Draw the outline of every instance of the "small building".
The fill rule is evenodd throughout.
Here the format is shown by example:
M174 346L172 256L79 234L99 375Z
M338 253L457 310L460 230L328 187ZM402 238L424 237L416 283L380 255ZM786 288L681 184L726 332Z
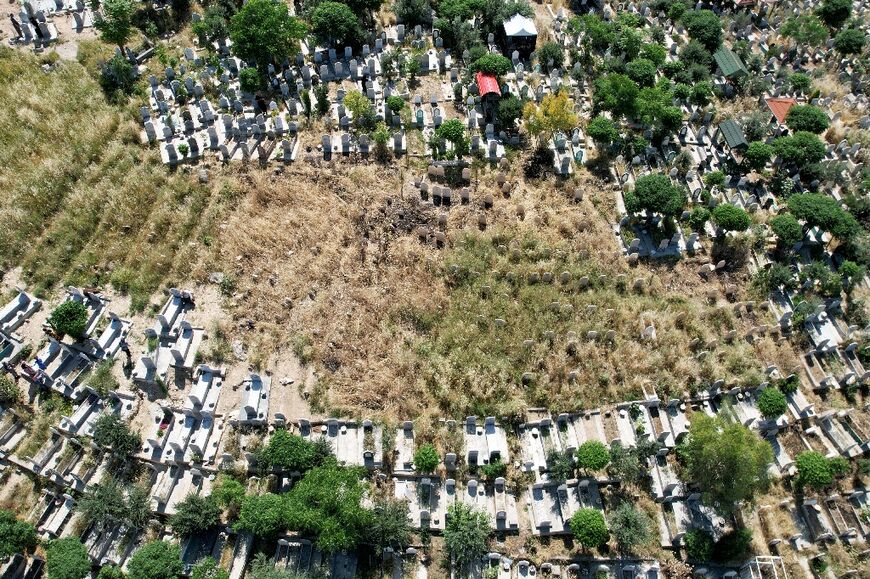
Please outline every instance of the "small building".
M740 153L745 150L748 146L746 139L740 126L734 119L728 119L719 124L714 140L718 144L724 143L725 145L732 154L736 153Z
M509 56L516 50L522 58L528 58L535 49L537 37L537 30L533 20L525 17L520 14L516 14L508 20L504 21L503 26L505 37L505 46Z
M771 123L775 122L779 124L784 124L789 110L798 102L793 98L770 97L764 100L773 117Z
M477 72L475 78L480 98L485 121L489 123L493 122L501 94L501 92L497 77L490 73Z
M744 64L738 55L729 49L723 46L714 53L713 57L722 75L727 79L733 81L749 73Z

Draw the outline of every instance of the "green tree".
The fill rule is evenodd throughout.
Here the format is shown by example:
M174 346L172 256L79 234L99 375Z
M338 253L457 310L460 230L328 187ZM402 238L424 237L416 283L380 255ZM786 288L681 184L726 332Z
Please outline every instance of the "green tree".
M82 579L90 574L91 564L86 547L81 542L78 537L71 536L50 542L46 551L46 573L48 579Z
M820 20L815 15L809 14L802 14L802 15L790 17L781 25L781 34L794 40L799 44L805 44L814 47L820 46L828 37L828 31Z
M671 184L670 179L665 175L657 173L643 176L637 179L634 190L625 194L625 204L628 211L635 213L646 210L652 213L658 213L672 217L680 214L686 202L686 197L683 190Z
M191 571L190 579L229 579L229 572L218 566L218 565L214 558L210 557L204 557L195 564Z
M87 308L82 302L73 300L67 300L54 309L50 315L47 321L54 331L62 335L67 335L73 338L82 338L87 328L88 314Z
M619 139L620 135L616 123L604 116L599 114L592 119L587 126L586 133L601 147L606 147Z
M866 41L864 33L860 29L854 28L848 28L839 32L835 38L834 43L835 50L844 55L860 54L863 50Z
M432 23L432 12L429 0L396 0L393 5L392 8L399 21L410 27L418 25L427 25Z
M89 485L77 504L77 508L82 514L85 521L88 525L95 525L99 527L124 521L127 517L128 511L122 485L114 478L110 478L97 484Z
M798 131L792 135L780 137L774 140L773 144L774 150L779 157L786 163L800 167L819 162L824 158L826 151L825 146L817 135L808 132Z
M310 19L313 32L319 40L327 44L356 46L362 43L364 32L359 20L352 9L344 3L329 1L319 3L312 13Z
M788 199L788 207L797 219L805 221L809 227L817 227L832 234L841 240L848 240L857 235L861 232L861 227L852 215L841 207L835 199L826 195L811 193L792 194Z
M331 465L315 468L307 472L287 495L287 518L289 527L316 538L316 543L319 549L328 553L353 549L363 540L372 524L373 513L361 506L361 501L366 492L366 485L361 481L362 469L346 468Z
M441 124L435 131L435 136L439 139L443 139L453 144L453 149L457 156L462 156L468 152L469 143L463 123L458 119L450 119Z
M390 95L386 100L386 104L393 114L398 114L405 106L405 102L403 98L397 95Z
M841 277L843 281L843 286L847 293L851 293L855 286L867 273L866 267L860 266L853 261L848 260L844 260L840 265L838 269L838 273Z
M99 82L101 87L109 100L114 103L121 103L125 102L127 96L133 93L135 89L135 77L133 68L129 61L125 58L116 54L110 59L101 65Z
M119 415L107 411L99 417L94 424L93 435L94 442L99 446L112 449L118 455L124 457L130 456L138 452L141 446L141 439L138 433L131 430L122 420Z
M599 441L590 440L583 443L576 451L577 461L577 466L582 469L592 471L599 471L605 468L610 461L610 454L606 446Z
M33 525L27 522L18 520L13 512L4 509L0 509L0 559L4 559L16 553L32 552L35 548L38 540L36 530Z
M440 457L438 452L434 445L428 443L420 446L415 452L413 462L414 466L419 472L426 473L434 472L440 462Z
M507 131L514 131L516 127L516 121L522 116L523 106L523 102L513 94L508 94L500 100L497 112L497 118L500 126Z
M691 560L701 562L709 561L713 553L714 542L712 536L704 530L696 529L690 529L684 536L683 543L685 546L688 559Z
M283 429L279 429L274 432L268 443L258 454L258 461L266 470L277 471L293 471L304 472L312 468L326 463L332 456L331 448L327 441L321 439L316 442L310 442Z
M593 104L595 111L610 111L616 118L624 116L629 117L633 116L636 109L636 101L639 91L638 85L627 76L617 73L610 73L602 77L597 78L594 83Z
M239 73L240 86L243 92L254 93L262 86L262 78L258 70L254 68L248 67L242 69Z
M852 9L852 4L851 0L822 0L821 5L816 9L816 13L823 22L832 28L838 28L850 18Z
M794 91L805 94L809 93L812 86L812 81L810 77L803 73L794 73L789 78L789 84Z
M235 54L247 62L254 63L262 76L265 76L268 65L280 63L296 49L298 42L306 33L306 27L301 21L290 15L286 4L279 0L248 0L237 13L232 16L229 26L229 33Z
M667 51L665 47L660 44L654 44L644 44L641 48L640 55L645 59L649 60L657 67L661 66L666 62Z
M192 536L206 531L220 523L220 509L213 497L194 494L189 494L180 502L176 506L176 513L170 517L169 523L173 530L182 537Z
M797 455L795 459L795 463L797 470L797 480L798 484L808 486L820 490L832 484L834 480L834 476L828 458L816 451L806 451Z
M626 70L627 76L641 87L652 87L655 83L655 78L657 71L656 65L650 60L643 58L638 58L633 60L626 65Z
M737 423L730 423L721 417L714 418L699 414L692 421L685 449L686 468L688 479L694 481L702 491L702 501L720 513L730 514L743 502L751 499L756 492L768 486L767 468L774 458L770 445L745 427Z
M574 513L570 519L569 524L573 535L578 542L585 548L594 548L603 544L607 541L609 534L604 516L601 512L593 508L581 508Z
M465 571L486 553L490 534L490 522L489 517L486 513L474 509L464 503L457 501L448 507L444 533L445 546L451 559L458 569Z
M374 500L374 516L367 531L367 541L373 545L376 553L381 553L388 547L397 552L401 551L411 543L411 532L408 505L407 501L387 497Z
M787 409L787 401L785 396L782 391L776 388L765 388L759 396L757 406L763 417L769 419L773 419L777 418L785 413Z
M794 105L788 112L786 118L786 123L791 130L796 131L804 131L817 134L822 133L830 125L828 117L820 108L812 105Z
M508 73L512 68L512 64L509 59L501 55L493 53L486 53L472 63L472 70L481 72L498 76L502 76Z
M686 12L682 15L681 20L691 38L701 43L711 52L717 50L722 43L723 34L721 20L716 14L709 10L694 10Z
M738 232L745 231L751 223L751 219L748 213L744 209L728 203L723 203L716 206L712 213L713 220L719 228L725 231L734 231Z
M213 487L211 496L219 506L227 510L230 514L231 518L237 514L242 505L246 493L244 485L235 479L225 474L219 474L217 480Z
M251 495L244 498L235 527L239 531L245 531L262 538L272 537L282 530L287 528L286 503L285 497L270 493L260 495Z
M117 45L123 53L127 41L132 33L132 22L134 7L131 0L103 0L101 10L102 18L96 21L94 25L105 42Z
M193 33L197 36L201 46L205 46L210 51L214 50L213 44L219 40L229 36L229 28L227 18L227 12L224 6L216 3L206 7L200 20L192 23L191 28Z
M790 213L783 213L770 220L769 225L783 247L790 248L792 247L803 239L803 228L799 221Z
M747 554L752 542L752 534L751 530L743 528L738 528L725 533L715 544L712 556L712 560L720 562L739 561L741 564L746 558Z
M128 579L176 579L182 576L184 569L181 559L180 547L176 544L172 544L164 541L154 541L143 546L133 554L128 563Z
M637 98L635 107L637 117L642 120L645 125L653 130L656 134L669 133L675 130L682 123L682 112L680 108L672 105L673 96L669 90L664 90L659 87L647 87L640 90Z
M630 502L622 502L611 514L609 518L609 528L617 543L619 550L624 553L630 553L633 549L650 541L652 537L653 523L649 516L643 511L635 508Z
M710 103L710 98L713 93L713 87L709 81L700 81L692 86L690 98L692 103L701 106L705 106Z
M774 154L774 148L767 144L759 141L755 141L749 144L744 154L744 158L749 167L755 171L759 171L763 170Z
M543 44L536 52L536 57L543 71L547 73L553 70L560 69L564 66L564 50L561 44L551 41Z

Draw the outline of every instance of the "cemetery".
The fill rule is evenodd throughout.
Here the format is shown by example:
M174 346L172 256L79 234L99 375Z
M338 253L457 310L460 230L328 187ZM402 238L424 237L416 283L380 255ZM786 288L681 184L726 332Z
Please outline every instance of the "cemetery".
M756 2L473 0L170 2L16 0L2 9L0 63L2 227L0 248L0 577L257 579L374 576L527 579L536 577L767 579L870 577L870 221L869 4L864 0Z

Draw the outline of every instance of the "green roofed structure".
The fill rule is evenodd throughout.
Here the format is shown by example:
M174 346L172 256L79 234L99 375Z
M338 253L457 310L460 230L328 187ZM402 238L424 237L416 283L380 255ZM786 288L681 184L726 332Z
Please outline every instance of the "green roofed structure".
M715 140L718 142L720 138L723 139L729 150L733 151L735 150L740 151L744 150L748 147L748 143L739 124L732 119L728 119L719 124Z
M740 57L728 48L722 47L714 53L714 59L723 75L730 80L736 79L743 75L748 73L746 68Z

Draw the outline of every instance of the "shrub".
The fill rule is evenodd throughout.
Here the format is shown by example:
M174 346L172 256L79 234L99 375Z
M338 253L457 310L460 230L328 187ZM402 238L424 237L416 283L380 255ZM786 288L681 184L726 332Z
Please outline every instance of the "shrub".
M249 532L258 537L265 538L272 537L287 526L286 521L286 502L284 496L269 493L261 495L251 495L244 498L235 527L236 530Z
M660 174L650 174L637 179L634 190L626 194L625 203L628 210L635 213L644 210L669 216L676 216L682 212L686 199L684 191L672 184L667 176Z
M89 574L91 570L91 562L86 548L76 535L52 541L46 550L46 562L47 578L52 579L81 579Z
M513 94L509 94L501 99L498 106L497 117L499 124L504 130L511 131L515 129L516 120L522 116L523 104L522 100L518 98Z
M4 559L16 553L32 552L35 548L38 540L35 527L31 524L27 522L18 520L13 512L4 509L0 509L0 559Z
M597 115L591 120L587 126L587 133L598 145L608 146L619 138L619 132L617 126L613 121L602 115Z
M249 93L253 93L259 89L261 85L261 78L259 73L256 68L247 67L242 69L239 73L239 80L242 91Z
M779 240L782 245L786 247L792 247L803 239L803 228L799 221L790 213L783 213L771 219L769 223L772 230Z
M508 73L512 68L512 64L509 59L501 55L493 53L488 53L475 60L472 64L473 71L481 72L498 76L502 76Z
M563 481L573 478L575 469L574 462L574 455L567 451L560 451L556 449L551 449L546 457L547 469L552 480Z
M599 441L592 441L591 440L583 443L576 451L577 461L578 468L594 471L599 471L605 468L610 460L609 452L606 446Z
M821 133L828 128L830 123L828 117L824 111L817 107L812 105L794 105L788 112L786 118L786 123L791 130L796 131L804 131L817 134Z
M426 473L434 472L440 462L440 456L433 444L423 444L415 451L413 462L415 469L421 472Z
M7 405L17 403L20 397L20 392L16 384L10 377L5 374L0 374L0 403Z
M219 506L228 510L232 515L236 514L241 507L245 496L245 487L238 481L225 474L220 474L216 482L213 487L211 496Z
M96 421L94 425L93 436L94 441L98 446L110 448L120 456L129 456L137 453L141 445L141 439L139 434L131 430L122 420L119 416L113 413L103 413Z
M572 533L577 541L585 548L593 548L603 544L607 541L609 534L603 514L595 508L581 508L572 515L569 523Z
M182 576L184 568L181 559L180 547L175 544L171 544L164 541L154 541L143 546L133 554L128 563L128 579L176 579Z
M716 186L720 186L724 185L725 179L725 174L721 170L717 170L708 173L704 175L703 180L705 185L709 188Z
M820 453L815 451L807 451L797 455L795 461L798 473L797 478L798 484L808 486L818 490L832 484L834 479L828 459Z
M387 106L394 114L398 114L404 107L405 103L404 99L399 96L395 95L390 95L386 101Z
M789 84L794 91L805 94L809 92L812 85L812 81L810 77L803 73L794 73L789 78Z
M744 561L752 543L752 530L741 528L726 532L715 544L715 548L712 555L713 559L718 562L739 561L742 563Z
M564 64L564 51L561 45L555 42L545 42L536 52L536 57L543 70L548 73L552 70L562 68Z
M791 394L796 393L799 388L799 378L795 375L791 375L777 381L776 386L785 394Z
M829 470L836 479L849 473L850 469L850 464L848 460L841 456L836 456L829 459L828 462Z
M765 143L759 141L755 141L749 144L744 154L744 158L750 168L756 171L762 171L775 153L773 147Z
M407 501L388 497L375 500L374 505L374 511L375 515L372 520L367 532L367 539L375 548L375 552L381 553L387 548L391 548L395 551L399 551L411 544L411 532L408 505Z
M481 470L484 476L489 480L493 480L500 477L505 477L507 473L507 464L497 458L492 460L487 464L483 466Z
M623 502L613 511L609 518L610 531L616 540L619 550L626 553L638 546L649 542L652 536L653 522L645 512L635 508L629 502Z
M722 203L714 208L712 214L712 218L718 227L726 231L745 231L751 223L750 215L742 208L726 203Z
M698 529L690 529L684 536L683 541L688 559L700 562L709 561L712 555L714 543L712 536L705 531Z
M229 575L228 571L218 566L214 558L208 556L201 559L191 568L190 579L229 579ZM253 574L249 572L247 576L252 578Z
M765 388L760 395L757 404L759 410L764 418L771 419L777 418L785 413L787 409L787 403L785 395L779 389L773 388Z
M101 87L109 100L116 103L123 103L127 96L133 93L135 88L135 77L133 68L129 61L122 56L116 55L101 65L99 82Z
M464 503L457 501L448 507L447 515L444 533L444 542L448 553L458 568L464 570L486 553L490 531L490 522L489 517L486 513L473 509Z
M73 300L67 300L54 309L48 319L48 324L58 333L62 335L67 335L73 338L81 338L85 334L88 317L88 312L86 306L81 302Z
M864 33L861 30L853 28L847 28L838 33L834 41L834 48L843 55L860 54L866 41Z
M694 207L689 216L688 221L692 229L697 232L703 232L704 225L710 219L710 211L703 207Z
M296 471L302 473L327 462L332 455L331 448L328 443L324 444L320 441L316 442L310 442L299 436L291 434L283 429L278 429L272 436L267 445L260 450L257 458L259 463L264 469L274 471Z

